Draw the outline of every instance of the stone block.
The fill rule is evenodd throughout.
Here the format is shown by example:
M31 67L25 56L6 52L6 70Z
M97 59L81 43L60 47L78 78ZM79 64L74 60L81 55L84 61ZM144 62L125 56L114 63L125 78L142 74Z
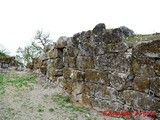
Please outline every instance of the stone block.
M82 92L83 88L82 90L83 86L83 82L74 82L72 87L73 91L72 90L72 95L74 99L74 100L78 101L82 103L82 94L83 90Z
M63 36L59 37L59 39L57 41L56 48L65 48L67 44L67 39L69 39L65 36Z
M146 76L142 77L144 76L140 77L135 77L135 79L133 81L134 90L136 90L144 93L148 93L149 89L150 85L149 87L149 82L150 84L148 77L144 77Z
M124 90L127 86L126 85L128 80L129 82L129 77L131 73L130 72L122 73L115 71L113 72L112 73L108 75L108 78L110 81L111 86L115 88L116 90L120 91Z
M154 96L156 96L160 98L160 77L155 78L150 79L149 83L150 82L149 84L150 86L150 94Z
M160 60L157 60L155 66L155 71L156 75L160 77Z
M63 49L58 48L56 49L48 51L50 52L48 53L50 58L62 58L63 56Z
M63 60L62 58L55 58L57 59L52 59L51 65L52 64L51 66L56 69L62 69L64 67Z
M73 70L67 67L66 67L64 68L63 69L63 76L65 79L69 79L71 74L71 70Z
M94 61L93 57L79 56L77 58L76 65L79 70L92 69L96 68L94 66Z
M100 55L95 57L95 69L103 70L107 70L111 71L115 70L121 72L128 72L130 69L130 63L128 59L126 57L125 53L107 53L109 54Z
M153 58L160 58L160 40L150 40L146 41L143 41L138 43L134 45L133 50L133 56L138 59Z
M71 73L70 78L76 81L80 81L84 80L84 72L77 70L72 70Z
M65 46L67 47L63 49L63 56L65 57L69 56L67 57L76 57L78 55L79 51L79 49L77 47L73 46Z
M156 62L154 61L156 60L148 59L140 60L134 59L136 60L133 60L132 64L132 68L134 75L140 77L140 76L144 76L150 78L155 77L156 76L155 71L155 67L154 67Z
M130 90L126 90L121 93L123 94L120 94L120 97L124 99L126 103L127 104L133 106L133 108L140 108L147 111L158 111L160 108L160 103L158 99L148 95L147 94L136 91Z
M90 43L84 42L82 43L81 43L78 45L79 51L80 49L79 54L81 56L88 56L86 57L90 56L93 56L93 50L94 52L93 48Z
M96 83L109 84L110 81L109 80L106 72L102 71L88 69L86 70L85 71L85 81L93 82Z
M63 58L63 62L65 67L76 68L76 58L75 57L71 57L67 56Z
M103 42L100 43L96 45L95 54L98 55L102 55L108 53L116 53L123 52L127 51L128 47L129 46L125 43L118 43L106 44Z

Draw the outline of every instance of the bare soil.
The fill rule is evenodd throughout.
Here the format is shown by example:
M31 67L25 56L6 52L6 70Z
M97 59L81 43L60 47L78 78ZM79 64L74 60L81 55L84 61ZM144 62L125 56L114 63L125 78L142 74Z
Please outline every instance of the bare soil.
M22 90L18 90L16 87L12 86L7 86L5 89L5 93L2 95L0 95L0 120L120 120L120 118L105 117L103 116L99 113L93 110L88 111L88 113L73 111L69 111L68 109L64 108L60 108L58 104L51 99L53 95L57 94L64 94L63 90L55 84L50 84L50 82L45 80L45 78L41 76L38 76L36 80L37 82L31 87ZM19 74L29 75L31 73L25 72L15 72Z

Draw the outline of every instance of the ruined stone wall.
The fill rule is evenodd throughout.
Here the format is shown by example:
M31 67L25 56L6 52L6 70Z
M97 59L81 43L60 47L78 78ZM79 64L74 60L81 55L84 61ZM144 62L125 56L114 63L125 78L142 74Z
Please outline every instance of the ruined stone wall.
M53 81L57 81L62 88L69 94L71 98L87 106L91 106L95 109L99 110L128 111L135 111L139 110L144 111L153 111L160 112L160 45L160 40L153 40L140 42L134 45L129 47L126 43L122 42L122 38L134 35L132 31L125 27L107 30L104 24L98 24L94 29L86 32L77 33L72 37L60 37L57 42L47 46L45 49L45 54L42 59L38 59L33 61L33 65L35 69L41 69L41 72L46 75L49 79Z
M18 66L20 63L14 59L16 58L14 57L9 57L11 56L3 57L5 56L0 56L0 68L3 68L1 69L5 68L14 67L18 67Z

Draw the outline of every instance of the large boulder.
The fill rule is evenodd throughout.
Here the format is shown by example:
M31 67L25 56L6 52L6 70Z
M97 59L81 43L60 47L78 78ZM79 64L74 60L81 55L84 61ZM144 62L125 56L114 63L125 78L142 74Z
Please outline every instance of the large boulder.
M133 50L133 56L138 59L141 59L152 58L150 59L154 58L152 59L156 58L160 58L160 40L149 40L147 41L143 41L138 43L134 45Z
M134 36L134 31L124 26L121 26L121 27L114 29L113 28L113 33L117 34L121 39L124 39L128 37Z
M66 36L62 36L58 38L60 39L57 40L57 43L56 48L62 48L62 49L66 47L68 38Z

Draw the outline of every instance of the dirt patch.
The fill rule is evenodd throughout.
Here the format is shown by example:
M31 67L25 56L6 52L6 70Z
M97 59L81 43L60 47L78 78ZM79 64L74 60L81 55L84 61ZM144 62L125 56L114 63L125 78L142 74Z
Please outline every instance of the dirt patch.
M25 84L25 88L23 85L23 89L20 89L15 86L11 84L7 84L4 89L5 92L2 94L0 94L0 119L3 120L119 120L119 118L104 117L98 113L92 110L92 111L87 110L89 111L83 112L85 111L80 111L78 106L75 107L75 104L73 107L71 103L67 104L71 107L67 107L66 102L63 108L63 104L61 105L56 101L53 100L53 96L58 95L62 95L63 93L62 89L55 84L50 84L50 83L46 81L44 77L38 77L34 83L33 82L31 86ZM30 73L22 72L16 72L13 74L27 75L31 75ZM72 107L75 109L68 109ZM6 78L8 79L3 79L6 80L11 78ZM61 97L64 98L66 97Z

